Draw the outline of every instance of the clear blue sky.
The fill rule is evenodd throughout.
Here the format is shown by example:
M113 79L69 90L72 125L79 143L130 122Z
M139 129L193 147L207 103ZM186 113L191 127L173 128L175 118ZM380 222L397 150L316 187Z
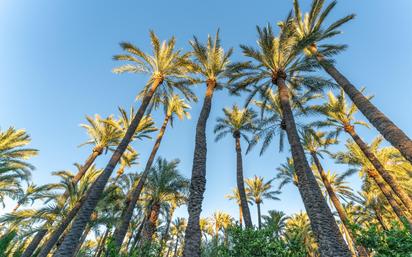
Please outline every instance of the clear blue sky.
M146 81L146 77L135 75L114 75L110 70L118 64L111 60L112 55L120 53L119 42L124 40L132 42L144 49L149 49L148 30L153 28L163 40L175 34L180 48L188 49L188 41L194 34L202 39L220 27L224 47L235 47L235 61L242 58L238 47L240 43L254 45L256 40L255 26L282 20L293 5L291 0L237 1L190 1L186 0L168 1L112 1L0 0L0 125L2 129L12 126L27 129L33 139L31 146L40 150L40 155L31 161L37 168L33 173L33 180L38 184L56 181L49 172L65 169L73 170L73 163L78 162L82 163L91 150L87 147L76 147L87 138L85 132L77 125L85 121L84 116L98 113L104 116L117 112L117 106L128 108L133 104L135 95ZM412 135L412 125L410 112L412 91L412 31L412 2L408 0L391 1L379 0L371 1L341 0L333 14L334 19L353 12L358 17L344 28L345 33L337 39L349 45L349 50L337 57L338 67L358 86L367 86L367 92L375 95L373 102L399 125L407 134ZM223 197L235 186L235 162L234 143L231 137L215 144L212 131L216 117L222 114L221 108L237 103L242 104L244 99L230 97L222 91L216 94L208 126L208 147L207 188L204 204L204 215L208 215L217 209L229 212L237 218L237 206ZM192 110L192 121L176 122L174 129L169 130L160 149L160 156L181 159L180 170L190 178L194 141L195 125L201 104L195 104ZM245 157L245 176L250 177L255 174L269 178L275 177L275 168L285 160L285 154L279 154L275 145L260 159L255 152ZM300 197L295 188L288 186L284 191L280 201L266 201L262 210L277 209L292 213L302 209ZM134 144L141 155L141 163L145 163L152 141ZM377 135L376 130L361 130L361 134L369 141ZM199 86L196 90L201 99L204 92L204 86ZM107 160L108 156L101 158L98 163L102 167ZM333 165L335 170L341 171L346 168ZM178 214L185 215L186 209L181 209ZM140 172L142 165L136 168ZM155 118L160 121L158 113Z

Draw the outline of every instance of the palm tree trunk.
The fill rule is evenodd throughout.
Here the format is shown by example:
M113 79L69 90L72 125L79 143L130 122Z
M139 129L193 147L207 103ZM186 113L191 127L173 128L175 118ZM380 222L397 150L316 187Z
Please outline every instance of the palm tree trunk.
M409 196L392 175L387 172L382 164L374 154L370 150L368 146L359 136L355 131L353 126L347 125L349 126L345 126L345 130L352 138L375 168L386 182L392 188L393 192L397 195L404 205L409 213L412 214L412 200Z
M316 153L311 151L311 155L314 161L323 183L333 204L335 208L338 213L340 220L341 220L347 235L347 240L348 244L352 244L359 254L360 257L368 257L369 255L366 250L363 246L358 246L356 243L355 238L350 227L350 221L344 208L334 191L331 185Z
M412 140L398 127L375 106L343 75L335 68L333 64L324 61L323 57L318 54L315 49L312 49L312 54L314 54L323 68L342 88L352 101L369 121L381 134L384 138L400 151L403 156L410 162L412 163Z
M372 207L374 211L376 217L380 225L382 226L383 230L388 230L388 229L381 214L377 208L376 207Z
M14 208L13 207L12 213L16 211L17 211L17 209L22 205L19 203L18 202Z
M22 254L21 257L31 257L35 250L42 240L46 235L48 230L46 229L41 229L41 230L37 232L33 238L28 246Z
M79 252L85 240L91 229L90 223L86 228L82 236L79 240L79 242L75 252L75 254L76 256Z
M135 235L132 247L131 248L131 252L133 252L137 245L141 236L141 234L148 218L149 217L145 215L144 218L141 223L138 229L136 234Z
M286 130L298 179L298 187L303 200L304 205L309 217L312 229L318 243L321 256L326 257L336 257L341 256L349 257L351 254L340 232L332 213L325 200L307 161L298 133L290 104L290 98L289 91L284 80L285 76L283 73L283 77L278 76L275 82L277 84L279 93L282 112L286 125Z
M175 245L173 257L177 257L177 253L179 240L179 237L177 236Z
M127 198L125 202L124 207L120 221L114 232L114 240L116 248L120 249L129 226L130 221L133 215L133 212L135 208L150 170L162 140L170 118L170 115L166 115L162 126L157 136L157 138L145 167L145 169L140 178L136 186L132 190Z
M110 230L110 228L108 227L105 232L101 240L100 241L95 253L94 257L100 257L104 249L105 245L105 243L109 234Z
M207 80L207 88L201 112L197 123L194 154L191 180L188 207L188 214L189 212L188 222L185 234L183 257L200 257L201 251L201 233L199 224L200 214L201 213L206 183L206 164L207 152L206 135L205 131L208 118L210 113L212 102L213 93L217 82L213 80Z
M160 204L158 203L154 203L151 208L150 214L148 219L143 229L142 234L142 238L141 245L142 247L150 245L152 241L154 233L156 232L157 222L159 216L160 210Z
M87 197L84 203L75 219L69 232L58 251L52 256L56 257L73 257L76 248L78 244L76 240L80 237L91 217L91 215L95 208L113 171L133 137L138 126L151 100L153 95L157 88L163 81L157 77L153 83L150 89L143 99L140 107L127 130L124 137L114 152L109 162L104 170L88 190Z
M242 229L243 222L243 218L242 207L243 206L239 205L239 220L240 226Z
M169 238L169 232L171 223L173 218L173 213L174 215L175 208L172 206L170 210L170 212L167 218L166 227L164 232L162 236L161 243L162 248L166 245L167 241Z
M257 207L258 221L258 228L261 229L261 208L260 204L262 203L258 202L260 203L256 203Z
M72 178L72 182L75 184L84 176L87 171L92 165L98 156L102 154L103 150L103 149L99 147L95 147L93 150L92 154L89 156L83 166L81 166L81 167L74 177ZM66 195L66 192L65 193ZM68 195L68 192L67 193Z
M237 185L238 189L240 198L241 206L246 229L247 228L252 228L253 226L249 208L245 189L244 184L242 155L240 141L240 136L238 133L235 137L236 161L237 173L236 171Z

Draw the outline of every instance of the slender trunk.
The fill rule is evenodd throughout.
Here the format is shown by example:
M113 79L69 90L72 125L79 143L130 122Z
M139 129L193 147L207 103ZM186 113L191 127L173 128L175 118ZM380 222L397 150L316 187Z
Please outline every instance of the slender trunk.
M16 210L22 205L19 203L18 202L14 208L13 208L12 212L18 211Z
M143 229L142 234L142 239L141 246L146 246L151 244L153 237L154 233L156 232L157 222L159 216L160 210L160 204L158 203L154 203L151 208L150 214L148 219Z
M145 224L148 218L145 214L144 218L141 223L136 234L135 235L132 247L131 248L131 252L133 252L137 245L141 236L141 234L143 230Z
M383 230L388 230L388 227L387 227L381 214L377 208L376 207L372 207L374 211L376 218L381 226L382 226Z
M92 154L88 157L83 165L72 179L73 184L77 184L79 180L83 177L86 172L94 162L99 155L101 155L103 149L96 147L93 150ZM38 245L34 245L36 242L32 242L26 249L23 253L21 257L27 257L32 255L38 246L41 240L37 242L37 244ZM50 223L46 224L46 223L42 225L43 229L36 233L41 233L37 237L37 234L36 234L35 238L39 238L41 239L47 234L49 229L45 227L47 226L52 226L54 222L53 221ZM59 208L63 208L64 205L70 193L66 190L61 197L62 199L59 203ZM69 220L69 224L70 223L74 216ZM51 247L54 247L54 242L53 244ZM42 246L42 251L39 253L43 252L43 248ZM19 206L16 206L16 211L18 207ZM50 248L49 252L52 249ZM49 241L46 242L49 243Z
M144 97L140 107L127 130L124 137L114 152L109 162L104 170L90 188L85 201L74 221L69 233L66 237L58 251L52 256L56 257L73 257L76 248L78 243L76 240L80 237L90 219L91 215L95 208L113 171L133 137L138 126L150 102L152 97L158 86L162 83L162 79L156 79L145 97Z
M96 249L96 253L95 253L94 257L100 257L100 256L102 253L103 252L106 240L110 231L110 228L108 227L105 232L98 245Z
M237 181L237 185L239 193L241 205L243 216L245 223L245 227L248 228L252 228L253 226L249 208L248 206L246 193L244 185L243 170L243 165L241 148L240 141L240 135L238 132L235 136L235 140L236 146L235 144L236 152L236 160L237 170L236 175Z
M387 172L382 164L375 155L375 154L371 152L368 146L359 136L355 131L353 126L348 125L345 126L345 130L352 138L375 168L397 196L401 200L409 214L412 214L412 201L408 194L405 191L399 184L395 178L391 174Z
M197 123L194 154L191 180L189 197L188 210L189 215L188 222L185 234L183 256L186 257L200 257L201 253L201 233L199 224L200 214L202 210L202 203L203 201L206 183L206 162L207 154L206 133L205 133L207 121L210 113L213 93L217 82L213 80L207 80L207 88L201 112Z
M243 218L242 207L243 206L239 205L239 220L240 226L242 229L243 222Z
M375 106L343 75L335 68L333 64L323 61L323 57L316 53L316 49L312 49L312 53L315 55L325 71L339 84L352 101L369 121L381 134L384 138L400 151L403 156L410 162L412 163L412 140L398 127Z
M89 233L91 229L91 227L92 226L88 225L85 230L83 234L79 240L79 242L75 252L75 255L77 255L81 249L81 247L83 244Z
M345 231L347 235L347 242L350 248L356 248L357 252L358 252L360 257L365 257L369 256L366 250L363 246L358 246L356 243L355 238L350 227L350 221L344 208L339 199L335 193L331 185L316 153L317 152L310 152L311 155L314 161L323 183L332 202L335 208L338 213L339 217L342 222Z
M168 249L166 253L166 257L169 257L170 253L171 250L173 245L171 244L169 244Z
M258 222L258 228L261 229L261 208L260 204L262 203L259 202L255 204L257 205L257 206Z
M114 240L116 248L120 249L129 226L130 221L133 215L133 212L136 206L136 204L139 198L148 175L151 167L161 143L171 115L166 115L162 126L157 136L157 138L145 167L145 169L136 186L132 190L129 197L126 199L120 220L119 219L120 223L116 227L114 234Z
M61 236L66 229L69 225L80 209L86 197L84 195L75 205L69 212L65 218L61 223L52 233L49 238L41 248L41 250L37 256L38 257L46 257L50 252Z
M30 243L21 256L22 257L31 257L35 250L42 240L46 235L48 230L46 229L41 229L41 230L37 232L33 238Z
M290 98L289 91L284 80L286 74L279 74L284 76L279 76L275 81L278 87L282 112L286 124L286 130L298 179L298 188L302 197L304 205L309 217L312 229L318 243L321 256L326 257L336 257L341 256L349 257L351 254L340 232L332 213L325 200L307 161L297 130L290 104Z
M179 241L179 237L177 236L174 250L174 255L172 256L177 257L177 253Z
M172 206L170 210L170 213L167 218L166 226L164 234L162 235L161 244L162 248L163 248L169 239L169 235L170 225L172 221L174 212L175 211L175 207Z

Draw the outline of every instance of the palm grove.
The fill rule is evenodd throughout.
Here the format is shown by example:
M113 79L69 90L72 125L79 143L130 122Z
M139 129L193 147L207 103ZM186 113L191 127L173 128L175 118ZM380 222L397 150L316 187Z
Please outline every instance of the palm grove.
M295 0L292 12L275 27L269 25L257 28L257 46L239 45L245 59L239 62L231 60L233 49L222 49L219 32L203 41L195 37L188 42L192 50L185 52L175 48L175 37L161 42L154 32L150 32L152 52L147 54L131 43L123 41L120 45L124 53L113 56L120 64L113 73L146 73L147 83L139 89L137 109L119 109L119 115L87 117L87 123L82 125L90 139L81 146L90 147L90 154L83 163L76 164L76 172L66 170L54 172L59 182L38 186L29 181L33 168L28 159L38 154L38 150L27 147L31 140L26 131L13 128L0 131L0 202L10 198L16 202L12 211L0 217L0 256L168 256L370 256L411 250L412 212L412 141L364 95L363 90L356 87L338 69L332 57L345 50L346 45L328 43L340 33L341 26L353 19L355 15L349 15L331 23L325 21L336 5L336 1L313 0L309 12L303 13ZM217 210L211 218L200 217L206 187L207 159L206 130L214 97L221 90L227 90L233 95L245 95L247 102L225 108L214 124L215 140L232 137L236 167L236 187L227 196L239 207L239 218ZM189 110L200 98L201 110L196 124L191 178L186 178L179 172L179 159L167 160L157 155L162 141L175 122L190 117ZM259 177L243 178L243 156L259 147L261 156L273 141L279 141L279 150L290 151L290 157L274 171L273 178ZM277 199L283 187L289 184L298 190L306 211L289 216L276 209L262 215L261 204ZM357 126L373 127L380 133L373 142L366 142L357 132ZM154 144L147 160L140 160L137 150L140 141L151 139ZM346 178L356 173L362 178L361 191L355 192ZM349 165L346 172L331 171L326 160ZM175 209L187 204L188 218L174 217ZM94 162L103 155L110 156L107 166L100 168ZM163 113L163 120L157 129L152 112ZM197 84L205 88L203 96L195 95L191 89ZM129 172L137 162L145 162L141 173ZM402 246L385 242L397 237L404 240ZM333 152L330 147L342 143L345 151ZM340 142L342 132L350 136L346 142ZM355 115L359 111L368 121L358 120ZM257 224L253 224L251 212L257 212ZM40 202L39 208L29 207L35 202ZM392 146L381 147L384 139ZM328 76L319 76L318 70L323 70ZM377 234L381 240L370 240Z

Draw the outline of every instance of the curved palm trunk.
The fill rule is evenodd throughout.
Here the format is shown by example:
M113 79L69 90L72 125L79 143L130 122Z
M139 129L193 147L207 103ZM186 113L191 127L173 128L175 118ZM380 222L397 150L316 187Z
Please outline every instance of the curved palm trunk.
M237 171L236 175L237 181L237 185L239 193L241 205L243 216L245 223L245 227L248 228L252 228L253 226L249 208L248 206L245 188L244 185L243 169L242 152L241 154L240 135L236 135L235 139L236 145L236 159Z
M286 129L298 180L298 188L302 197L304 205L309 217L312 229L318 243L321 256L326 257L336 257L340 256L350 257L351 253L346 245L337 225L332 213L325 200L307 161L304 151L299 138L290 104L290 98L289 91L285 83L284 78L278 77L275 81L278 87L282 112L286 125Z
M199 224L200 214L202 209L203 195L205 191L206 181L206 162L207 152L206 135L205 131L208 118L210 113L213 93L216 85L216 81L209 81L207 83L207 88L201 112L197 123L195 145L191 179L188 209L189 217L185 234L183 256L186 257L200 257L201 251L201 233Z
M170 117L169 115L166 115L162 126L158 134L157 138L150 155L145 167L145 169L136 186L133 188L125 202L124 207L120 221L114 232L114 240L116 248L119 250L123 242L128 229L131 218L132 218L134 209L139 198L148 175L151 167L161 143L163 137L169 121Z
M345 130L352 138L375 168L392 189L394 193L398 196L410 214L412 214L412 201L408 194L405 191L399 184L393 176L387 172L382 164L374 154L370 150L368 146L359 136L355 131L353 126L345 126Z
M82 246L84 242L87 237L88 234L90 233L91 227L92 226L88 225L85 230L83 234L82 233L82 237L79 239L79 243L76 249L75 254L76 255L78 254L81 249L81 245Z
M352 101L369 121L381 134L384 138L400 151L403 156L410 162L412 163L412 140L398 127L375 106L343 75L330 63L323 61L323 57L318 54L315 49L311 49L312 53L316 56L319 62L323 68L342 88Z
M90 219L91 215L97 204L110 177L115 167L132 139L139 124L148 106L155 91L162 81L161 79L156 79L150 89L144 97L140 107L127 130L125 135L111 157L109 162L102 173L92 185L88 191L86 199L73 223L69 233L65 238L60 248L54 253L53 257L72 257L79 242L75 239L79 239Z
M160 210L160 204L158 203L154 203L151 208L150 215L143 229L142 233L142 237L141 246L144 247L150 245L152 241L154 233L156 232L157 221L159 216Z
M356 243L355 238L350 227L350 221L344 208L334 191L331 185L316 153L311 151L311 155L313 159L321 177L323 183L332 202L335 208L344 227L345 231L347 235L347 240L348 244L355 246L352 248L356 249L360 257L368 257L369 255L366 250L363 246L358 246Z
M258 222L258 228L261 229L261 205L260 207L261 203L260 202L255 204L257 205L257 206Z
M41 229L41 230L37 232L30 243L25 250L21 256L22 257L31 257L35 250L42 240L46 235L48 230L46 229Z

